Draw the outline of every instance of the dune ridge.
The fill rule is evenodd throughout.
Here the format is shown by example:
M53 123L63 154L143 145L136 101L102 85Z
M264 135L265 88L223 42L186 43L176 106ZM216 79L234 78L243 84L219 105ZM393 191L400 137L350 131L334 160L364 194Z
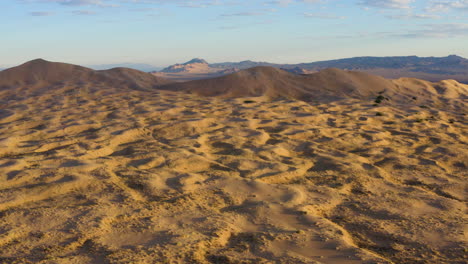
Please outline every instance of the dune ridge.
M191 82L157 87L173 90L137 89L118 83L94 82L95 73L56 64L61 74L45 71L41 76L25 69L20 76L31 76L35 86L0 72L0 81L3 85L0 95L0 263L268 263L365 263L464 263L466 259L466 182L468 162L466 86L450 80L436 83L413 79L390 80L331 69L317 75L298 78L276 69L262 68L239 72L220 81L217 91L214 82ZM117 68L109 74L132 83L154 83L144 74ZM316 100L298 101L305 91ZM209 84L200 93L211 97L197 95L200 83ZM408 98L409 92L417 91L416 99ZM391 99L375 102L378 95ZM71 79L63 80L67 72L73 72ZM432 98L438 103L420 105ZM403 100L398 99L397 91L401 91Z
M97 71L84 67L67 63L51 62L41 59L37 59L15 67L0 71L0 88L2 92L15 90L14 92L22 91L28 96L33 93L41 93L45 90L55 86L60 88L69 85L74 85L83 84L83 86L96 85L121 89L126 88L144 90L154 89L160 85L170 83L171 81L145 73L140 71L127 68L117 68Z
M203 96L219 96L227 98L231 97L266 96L272 98L286 98L302 100L308 102L329 102L344 99L351 99L370 100L379 96L384 97L385 103L399 104L404 103L428 105L437 105L437 107L454 107L458 109L463 106L463 101L467 99L468 85L461 84L454 80L450 80L434 83L412 78L402 78L395 80L389 80L382 77L369 74L363 72L347 71L331 68L316 73L300 75L294 74L277 68L261 66L252 68L228 75L216 78L163 85L161 89L190 92Z

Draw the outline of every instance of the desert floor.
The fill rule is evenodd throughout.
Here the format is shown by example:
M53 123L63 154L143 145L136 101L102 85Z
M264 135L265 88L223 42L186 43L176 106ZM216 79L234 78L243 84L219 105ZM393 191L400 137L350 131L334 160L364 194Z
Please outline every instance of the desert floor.
M345 100L327 104L309 104L300 101L259 98L224 99L199 97L194 95L162 91L148 92L112 90L100 91L85 87L63 87L60 91L16 100L2 101L0 109L0 263L337 263L466 263L466 181L468 161L466 113L445 111L416 105L372 106L372 101Z

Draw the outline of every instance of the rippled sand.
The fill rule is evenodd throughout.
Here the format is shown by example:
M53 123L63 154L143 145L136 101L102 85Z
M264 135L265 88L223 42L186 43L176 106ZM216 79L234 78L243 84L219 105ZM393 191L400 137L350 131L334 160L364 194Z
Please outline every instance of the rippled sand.
M164 91L150 92L110 89L100 92L100 87L67 86L49 93L19 100L2 101L0 112L0 263L464 263L466 256L466 225L467 127L466 112L443 110L412 105L374 106L372 101L344 100L326 104L312 104L291 100L269 100L265 98L219 99Z

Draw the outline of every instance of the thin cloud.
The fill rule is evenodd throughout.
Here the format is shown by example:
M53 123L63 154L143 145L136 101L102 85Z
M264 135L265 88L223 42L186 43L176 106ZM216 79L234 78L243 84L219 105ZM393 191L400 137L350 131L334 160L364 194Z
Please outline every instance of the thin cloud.
M440 39L455 38L464 37L468 36L468 24L464 23L443 23L441 24L425 24L418 28L410 29L403 31L392 31L370 32L361 32L354 34L337 35L321 36L307 36L308 39L315 39L319 40L332 39L361 39L365 38L374 39Z
M83 16L90 15L95 15L96 13L96 12L88 10L76 10L72 12L75 15L85 15Z
M414 38L423 39L437 38L442 39L464 37L468 36L468 24L464 23L443 23L441 24L425 24L418 28L409 29L404 32L387 31L385 32L377 32L365 34L365 37L378 38L407 38L416 39ZM350 34L349 37L353 37Z
M265 21L261 21L253 23L233 25L227 25L219 27L218 28L218 29L223 30L234 30L244 28L249 28L256 25L262 25L271 24L275 21L269 20L263 20Z
M415 1L413 0L361 0L358 4L363 6L365 7L369 7L385 9L409 9L411 3Z
M468 24L464 23L445 23L443 24L429 24L423 25L423 28L410 31L406 33L401 34L397 34L397 36L409 38L449 38L464 37L468 36Z
M441 19L441 16L429 14L402 14L398 15L390 15L386 16L387 18L392 19L400 20L419 19L429 19L434 20Z
M275 0L273 1L269 1L264 4L270 5L274 5L287 6L294 3L307 3L311 4L312 3L316 3L323 2L323 0Z
M265 13L257 12L240 12L238 13L233 13L225 14L221 14L222 17L240 17L245 16L243 17L250 16L259 16L264 14Z
M30 3L48 3L57 4L65 6L89 6L110 7L116 7L120 5L116 4L115 3L116 1L113 1L114 3L111 3L112 1L106 0L19 0L19 2Z
M431 1L428 6L425 10L429 12L448 12L452 10L467 11L468 11L468 0L460 0L456 1Z
M326 19L346 19L346 17L344 16L339 16L331 14L325 13L303 13L303 16L307 18L311 18Z
M51 16L55 14L52 12L36 11L37 12L32 12L28 13L32 16L36 16L39 17Z

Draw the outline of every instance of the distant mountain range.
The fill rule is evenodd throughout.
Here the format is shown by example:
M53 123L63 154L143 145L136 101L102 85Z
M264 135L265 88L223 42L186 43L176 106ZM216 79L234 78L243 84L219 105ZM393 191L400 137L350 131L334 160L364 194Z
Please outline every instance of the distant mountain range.
M442 74L462 74L468 72L468 59L455 55L451 55L446 57L426 57L410 56L388 57L358 57L307 63L291 64L277 64L265 62L244 61L240 62L230 62L209 64L211 67L218 68L234 68L245 69L260 66L280 67L287 69L292 69L297 67L309 70L313 70L317 71L326 68L336 68L350 70L365 70L379 68L398 69L407 68L417 72L422 72Z
M97 93L102 94L135 90L152 92L156 90L166 90L197 94L203 96L217 96L227 98L261 96L272 98L285 98L296 99L308 102L327 102L350 98L380 103L386 98L384 104L414 104L461 109L468 96L468 85L461 84L453 80L443 81L435 83L411 78L402 78L395 80L390 80L367 73L330 68L310 74L297 74L272 67L260 66L242 70L214 78L181 82L176 82L151 74L128 68L118 68L97 71L92 69L72 64L51 62L37 59L0 72L0 100L14 100L31 96L38 96L52 91L68 93ZM187 64L207 64L198 61Z
M95 70L105 70L115 68L130 68L146 72L156 71L162 69L162 67L158 67L153 65L140 63L117 63L115 64L105 64L91 65L87 65L87 67L88 67Z
M101 70L122 67L135 69L146 72L150 72L155 76L166 78L177 81L182 81L212 78L222 76L236 72L240 70L261 66L267 66L277 68L297 74L308 74L329 68L336 68L344 70L348 70L359 71L381 76L390 79L395 79L406 77L422 79L434 82L449 79L453 79L459 82L468 84L468 59L455 55L443 57L427 57L409 56L387 57L360 57L305 63L293 64L279 64L267 62L258 62L249 60L238 62L209 63L205 60L200 58L196 58L184 63L172 65L163 69L149 64L122 63L118 64L87 65L88 67L97 70Z
M197 73L192 79L212 78L213 77L231 73L239 70L262 66L266 66L278 68L297 74L304 74L316 72L328 68L336 68L344 70L348 70L361 71L382 76L386 78L396 79L403 77L408 77L424 79L430 81L438 81L448 79L454 79L460 82L468 83L468 59L455 55L443 57L423 57L411 56L389 57L359 57L307 63L291 64L278 64L266 62L261 62L249 61L216 63L210 64L204 60L197 58L182 64L175 64L164 69L159 72L175 74L175 76L163 76L175 80L187 80L191 79L189 74Z

